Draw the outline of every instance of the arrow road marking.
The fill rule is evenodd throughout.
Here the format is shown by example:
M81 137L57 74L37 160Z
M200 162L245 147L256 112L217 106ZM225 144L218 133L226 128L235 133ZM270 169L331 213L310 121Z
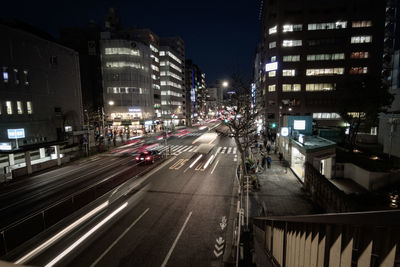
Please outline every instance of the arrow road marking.
M225 241L222 237L218 237L220 238L216 239L217 244L220 245L224 243Z
M223 229L225 228L227 224L225 222L221 222L220 224L221 230L225 230Z
M215 245L215 249L218 251L219 251L224 248L224 244L223 244L220 246L219 247L216 243Z
M214 250L214 252L213 250L214 254L217 258L223 254L223 251L217 252Z

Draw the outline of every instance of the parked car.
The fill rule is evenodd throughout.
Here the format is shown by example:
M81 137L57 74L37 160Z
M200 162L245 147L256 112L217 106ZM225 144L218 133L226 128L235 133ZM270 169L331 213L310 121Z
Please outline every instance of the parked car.
M145 151L141 153L135 157L137 163L154 163L155 161L156 160L161 158L163 153L157 150L151 150L149 151Z

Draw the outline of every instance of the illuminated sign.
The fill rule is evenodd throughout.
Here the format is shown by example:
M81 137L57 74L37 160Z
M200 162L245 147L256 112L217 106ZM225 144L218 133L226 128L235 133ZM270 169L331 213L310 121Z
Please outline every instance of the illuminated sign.
M141 109L139 108L128 108L128 111L131 112L141 112Z
M289 135L289 128L287 127L282 127L281 130L281 136L284 136L285 137Z
M0 150L12 150L12 147L10 142L4 142L0 143Z
M298 138L298 141L303 144L304 144L304 135L300 134Z
M278 69L278 62L275 62L271 63L267 63L265 66L265 70L266 72L276 70Z
M296 130L305 130L306 128L306 121L304 120L294 120L294 124L293 128Z
M25 133L23 128L19 129L7 129L8 137L10 139L25 138Z

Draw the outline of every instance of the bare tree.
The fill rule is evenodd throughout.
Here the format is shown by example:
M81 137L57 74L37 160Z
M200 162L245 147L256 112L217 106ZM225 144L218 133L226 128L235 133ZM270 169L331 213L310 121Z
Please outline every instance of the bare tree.
M253 141L253 137L256 130L255 124L258 114L259 116L257 107L253 105L252 100L251 88L250 83L244 82L242 78L237 75L233 75L231 79L231 89L228 93L228 98L224 105L223 122L229 131L221 132L219 134L232 136L234 139L238 150L240 154L241 174L241 179L247 174L246 163L247 152Z

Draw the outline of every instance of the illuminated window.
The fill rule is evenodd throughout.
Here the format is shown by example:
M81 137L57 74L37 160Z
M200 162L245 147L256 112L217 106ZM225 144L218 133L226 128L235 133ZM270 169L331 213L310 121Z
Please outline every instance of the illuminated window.
M8 83L9 79L8 67L7 69L7 67L3 67L2 70L2 76L4 83Z
M347 26L347 22L345 21L337 21L339 22L321 23L308 24L308 30L324 30L339 29L346 28Z
M27 113L29 114L33 114L32 102L31 101L27 101L26 103L27 107Z
M169 51L167 51L166 54L180 64L182 64L182 62L179 58ZM161 51L160 54L161 56Z
M105 48L105 54L108 55L112 55L116 54L121 55L125 55L140 56L140 51L136 49L127 48L123 47L119 47L117 48Z
M8 115L9 115L13 114L12 107L12 102L10 101L6 101L6 111Z
M330 91L335 90L336 84L328 83L314 83L312 84L306 84L306 91Z
M272 56L270 59L270 62L275 62L276 60L276 56Z
M365 21L353 21L352 23L352 27L354 28L367 27L371 27L372 25L372 21L368 20L363 20Z
M160 56L165 56L165 51L160 51L159 55L160 53Z
M339 119L341 118L339 114L335 113L313 113L313 119Z
M160 90L160 85L156 84L154 84L151 86L155 89Z
M16 85L19 85L20 81L19 78L19 74L18 69L13 69L14 75L14 80Z
M351 67L349 71L350 74L364 74L368 73L368 67Z
M150 43L150 48L153 52L158 53L158 49L152 45Z
M270 85L268 87L268 92L272 92L276 91L276 85L274 84Z
M277 32L277 26L276 26L269 28L269 34L272 34Z
M328 68L324 69L307 69L306 71L306 75L309 76L316 76L333 75L342 75L344 72L344 68Z
M283 69L282 72L282 76L295 76L295 69Z
M366 52L353 52L350 54L350 58L354 59L358 59L369 58L369 52L365 51Z
M296 62L300 61L300 55L286 55L288 56L283 56L283 62Z
M302 40L283 40L282 45L284 47L289 47L302 46Z
M157 76L153 74L151 76L153 80L157 80Z
M272 49L270 48L275 48L276 46L276 42L275 41L273 42L269 42L269 48Z
M282 91L285 92L296 92L301 91L301 84L282 84Z
M351 43L368 43L372 42L372 36L368 35L364 36L352 36L351 39Z
M292 25L293 24L287 24L282 26L282 32L289 32L298 31L302 31L302 24L296 24Z
M22 101L17 101L17 114L23 114L23 108Z
M333 54L315 54L307 55L307 61L314 61L331 60L344 60L345 56L344 53L335 53Z
M157 71L159 71L159 68L157 66L153 65L151 65L152 70Z
M141 64L134 62L127 62L121 61L119 62L106 62L106 67L109 68L118 68L129 67L139 69L144 69L144 65L143 67Z
M275 77L276 75L276 71L272 71L268 72L268 77Z

